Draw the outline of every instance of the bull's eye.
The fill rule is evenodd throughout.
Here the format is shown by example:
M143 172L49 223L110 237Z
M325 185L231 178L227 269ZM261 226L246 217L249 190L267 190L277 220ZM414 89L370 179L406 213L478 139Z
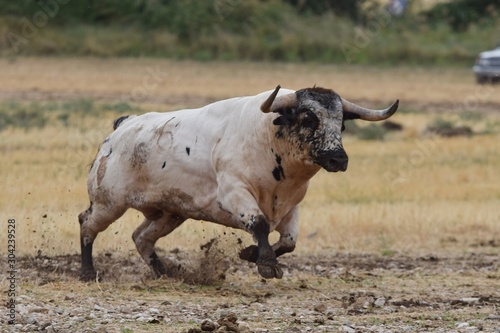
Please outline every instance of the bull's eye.
M302 121L302 126L312 129L313 131L317 129L319 126L320 121L318 117L313 112L309 111L307 112L306 112Z

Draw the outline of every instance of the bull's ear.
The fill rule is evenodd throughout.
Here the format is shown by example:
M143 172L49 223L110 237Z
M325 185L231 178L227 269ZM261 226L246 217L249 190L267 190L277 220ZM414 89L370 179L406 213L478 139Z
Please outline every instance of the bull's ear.
M360 114L359 116L358 114L346 111L344 111L343 114L343 120L347 120L358 119L360 118Z
M291 124L294 120L295 116L296 113L294 109L288 108L281 108L273 111L281 115L278 118L274 119L273 124L276 125L287 125Z
M348 120L359 119L360 117L358 114L346 111L343 111L343 117L341 131L342 133L345 129L345 121Z
M273 124L276 125L289 125L290 123L289 119L288 121L284 116L279 116L279 117L273 120Z

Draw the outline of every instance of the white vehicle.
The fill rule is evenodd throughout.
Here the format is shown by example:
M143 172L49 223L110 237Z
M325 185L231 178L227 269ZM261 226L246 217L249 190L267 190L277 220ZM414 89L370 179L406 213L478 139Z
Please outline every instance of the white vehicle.
M475 74L477 82L481 84L500 82L500 43L495 50L481 52L477 58L473 70Z

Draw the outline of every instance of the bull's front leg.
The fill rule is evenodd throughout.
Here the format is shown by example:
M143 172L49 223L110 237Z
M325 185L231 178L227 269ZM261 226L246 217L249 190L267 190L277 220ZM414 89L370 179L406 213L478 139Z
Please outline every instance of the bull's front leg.
M280 234L280 238L276 243L271 246L277 258L286 253L294 252L295 247L298 235L298 220L299 222L298 206L296 206L285 216L279 224L276 229ZM258 259L258 246L252 245L247 247L240 252L240 258L247 261L255 263Z
M257 215L255 219L252 232L254 237L257 242L258 254L256 262L259 274L265 278L282 278L283 272L278 263L275 252L269 243L270 226L266 219L263 215Z
M282 278L283 273L277 261L275 252L269 242L270 226L267 219L260 209L254 197L238 179L231 177L230 179L227 175L224 177L219 177L219 184L218 203L222 215L230 214L230 220L237 223L236 226L251 233L257 244L257 257L255 261L260 275L265 278ZM221 221L222 224L226 224Z

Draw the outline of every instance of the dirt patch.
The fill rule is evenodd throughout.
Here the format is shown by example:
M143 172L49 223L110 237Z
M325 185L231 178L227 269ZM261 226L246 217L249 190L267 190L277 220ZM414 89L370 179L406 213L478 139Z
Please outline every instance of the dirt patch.
M202 253L198 255L197 263L193 271L190 275L183 278L186 283L197 285L219 285L225 280L227 271L233 263L231 261L226 253L226 249L222 245L219 238L212 238L211 240L201 246Z
M279 261L289 277L304 274L311 276L327 278L352 276L359 273L374 275L378 272L407 273L417 271L423 271L427 273L440 274L447 271L456 272L463 270L482 271L494 273L499 269L498 254L470 254L466 256L454 257L442 257L434 256L414 257L402 255L382 256L371 254L334 254L330 256L303 256L292 255L280 257ZM173 279L196 285L217 285L225 279L225 275L228 271L251 274L256 265L237 259L233 251L227 251L219 239L215 238L200 246L200 251L191 254L178 249L167 252L157 250L161 259L168 267L177 270L174 274ZM27 256L18 258L17 263L19 269L24 272L23 276L27 279L33 278L40 285L52 282L79 279L80 261L80 254L53 256L46 256L39 252L38 256ZM109 253L100 254L95 257L95 263L100 276L104 280L125 283L151 278L149 269L140 257L132 251L128 256Z
M171 278L181 281L184 283L192 285L217 286L221 285L225 281L227 269L236 264L231 260L232 256L219 238L213 238L199 247L201 251L190 255L177 249L172 251L162 260L166 268L172 274Z
M219 238L213 238L206 243L200 246L200 251L189 253L177 249L167 252L157 249L160 258L171 275L170 279L192 285L204 285L211 286L220 285L225 281L227 269L237 264L230 258L235 257L234 253L230 253ZM39 286L51 283L79 279L81 259L79 254L52 256L46 256L39 251L38 255L18 258L16 263L19 270L23 272L23 279L34 283ZM94 259L99 281L123 283L133 283L151 279L151 274L147 266L139 255L132 251L128 255L108 253L98 254Z
M102 282L83 283L78 280L80 264L79 255L45 256L41 252L38 256L18 258L17 326L8 325L4 312L0 316L1 331L26 332L38 331L47 332L201 332L206 331L229 332L491 332L498 332L500 320L499 263L496 253L473 253L454 257L437 255L422 256L359 254L338 254L311 256L287 255L280 258L284 273L283 280L262 280L258 274L255 265L236 259L238 248L229 246L219 238L215 238L202 245L200 251L187 253L179 249L158 255L164 262L179 267L175 278L152 279L148 268L136 253L125 255L106 253L97 256L95 261Z

